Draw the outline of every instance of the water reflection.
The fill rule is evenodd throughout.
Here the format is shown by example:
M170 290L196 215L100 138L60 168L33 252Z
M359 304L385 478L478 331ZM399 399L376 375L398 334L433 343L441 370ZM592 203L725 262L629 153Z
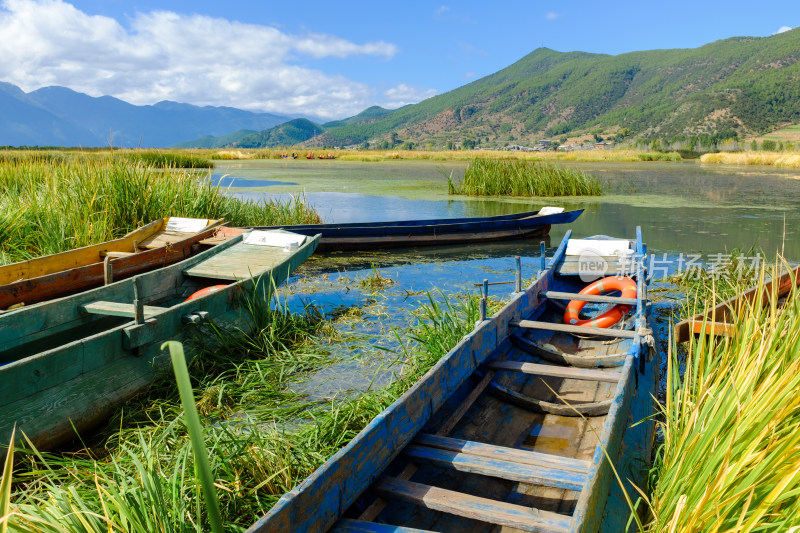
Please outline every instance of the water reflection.
M287 186L297 185L297 183L286 181L269 180L261 179L256 179L233 176L229 174L217 173L212 173L210 177L211 184L223 188L240 188L261 187L278 186L282 185Z

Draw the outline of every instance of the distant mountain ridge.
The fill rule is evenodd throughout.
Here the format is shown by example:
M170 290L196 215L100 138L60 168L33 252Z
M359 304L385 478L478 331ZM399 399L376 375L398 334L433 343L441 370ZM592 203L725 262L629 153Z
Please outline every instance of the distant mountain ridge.
M738 139L770 131L789 123L800 123L800 32L799 28L768 37L736 37L715 42L693 49L653 50L614 56L581 52L561 52L539 48L505 69L448 92L393 111L323 124L324 133L292 139L306 146L340 146L409 141L436 146L468 140L477 145L534 143L538 139L600 135L617 139L699 139L710 142L726 139ZM275 137L268 130L249 137L264 140L251 146L268 146Z
M233 140L227 136L199 139L179 144L180 147L211 147L260 148L298 145L318 136L329 129L354 125L362 125L370 123L392 111L375 105L352 117L340 120L319 124L306 119L295 119L266 130L245 135L238 135Z
M110 96L94 97L63 87L47 87L26 93L14 85L0 81L0 145L17 146L61 146L170 147L185 140L206 136L221 136L236 130L248 130L252 132L267 129L286 121L291 118L267 113L256 113L228 107L197 106L167 101L163 101L153 105L137 106Z

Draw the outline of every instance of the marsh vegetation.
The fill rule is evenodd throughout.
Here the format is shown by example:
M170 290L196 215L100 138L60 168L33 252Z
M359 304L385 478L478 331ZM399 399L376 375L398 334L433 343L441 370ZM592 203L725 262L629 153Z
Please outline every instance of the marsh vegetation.
M456 183L448 177L448 188L449 194L476 196L517 196L544 197L602 195L602 183L596 178L577 169L541 162L517 160L496 160L477 158L469 163L461 183Z

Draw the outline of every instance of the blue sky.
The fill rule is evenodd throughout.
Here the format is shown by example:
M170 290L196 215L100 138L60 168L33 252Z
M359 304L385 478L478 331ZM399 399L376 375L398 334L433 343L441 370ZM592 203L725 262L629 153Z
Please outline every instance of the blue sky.
M800 25L800 1L775 0L767 3L728 1L690 2L505 2L472 1L452 2L292 2L137 0L0 0L0 78L29 91L47 85L63 85L95 96L109 94L137 104L147 104L166 99L202 105L223 105L288 114L307 114L329 119L347 117L373 104L395 107L444 92L504 68L542 45L562 52L575 50L612 54L660 48L693 48L728 36L765 36Z

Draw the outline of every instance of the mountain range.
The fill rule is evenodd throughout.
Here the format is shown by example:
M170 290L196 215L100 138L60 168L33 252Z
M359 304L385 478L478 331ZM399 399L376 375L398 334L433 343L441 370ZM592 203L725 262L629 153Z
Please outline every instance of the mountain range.
M614 56L582 52L559 52L545 48L537 49L505 69L437 96L392 111L374 106L350 118L324 123L222 107L201 107L164 101L151 106L135 106L109 96L95 98L60 87L47 87L27 94L13 85L0 83L0 145L166 146L199 147L370 146L391 147L400 144L428 147L533 144L538 139L578 140L603 138L618 140L698 140L710 143L731 139L740 140L800 122L800 28L767 37L733 37L696 48L634 52Z
M714 42L698 48L634 52L615 56L582 52L563 53L544 48L537 49L505 69L448 92L393 111L374 109L343 121L298 126L288 123L232 141L232 145L253 147L295 144L308 146L393 145L403 142L438 147L453 143L486 146L515 143L532 143L541 138L577 139L603 136L614 139L660 139L671 141L693 138L708 142L751 137L800 120L800 28L768 37L736 37Z
M206 136L221 136L242 128L253 132L269 128L286 121L291 118L267 113L256 113L228 107L202 107L168 101L163 101L153 105L136 106L111 96L93 97L62 87L47 87L26 93L13 84L0 82L0 146L62 146L169 147L186 140Z

